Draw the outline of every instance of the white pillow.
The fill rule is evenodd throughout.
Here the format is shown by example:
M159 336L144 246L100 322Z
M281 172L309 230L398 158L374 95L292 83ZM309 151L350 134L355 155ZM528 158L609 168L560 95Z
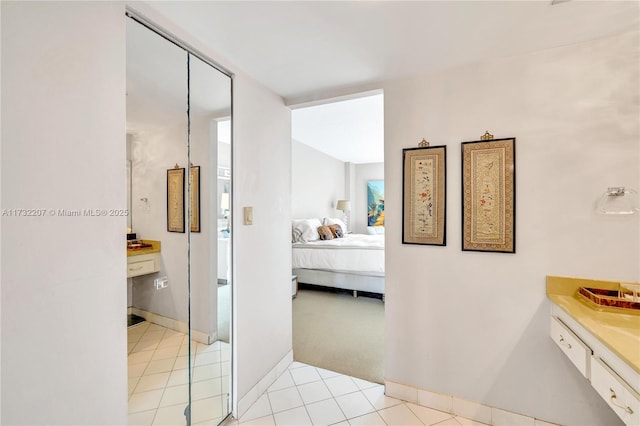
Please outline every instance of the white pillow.
M338 225L342 228L343 234L347 234L348 232L346 224L344 221L338 218L324 218L323 221L323 225L333 225L337 224Z
M368 234L371 235L384 235L385 231L385 230L384 226L368 226L367 229Z
M303 242L319 240L320 238L317 230L322 224L319 219L315 218L310 219L298 219L292 221L292 242Z

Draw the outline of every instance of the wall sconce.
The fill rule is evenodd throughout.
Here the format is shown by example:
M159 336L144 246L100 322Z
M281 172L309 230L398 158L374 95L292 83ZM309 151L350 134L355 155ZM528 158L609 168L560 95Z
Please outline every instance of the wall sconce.
M338 200L336 206L336 210L339 210L343 212L343 215L346 223L348 220L347 212L349 212L351 208L351 204L349 200Z
M596 212L600 214L615 215L631 215L640 210L640 205L638 201L638 193L633 189L622 187L609 187L605 193L601 195L596 206Z

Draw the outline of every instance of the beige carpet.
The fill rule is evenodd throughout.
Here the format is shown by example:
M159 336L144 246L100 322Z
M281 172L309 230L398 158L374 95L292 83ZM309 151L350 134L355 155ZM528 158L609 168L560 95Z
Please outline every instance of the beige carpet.
M384 303L379 299L364 297L355 298L350 294L338 294L330 292L307 289L301 289L293 302L293 344L294 360L377 383L383 383L383 369Z

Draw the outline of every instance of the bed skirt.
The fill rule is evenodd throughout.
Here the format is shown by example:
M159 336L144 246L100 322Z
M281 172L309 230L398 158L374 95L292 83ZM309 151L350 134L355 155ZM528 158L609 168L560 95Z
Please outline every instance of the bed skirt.
M355 291L359 291L382 294L385 293L385 276L376 276L357 274L308 269L293 269L293 274L297 275L299 283L325 286Z

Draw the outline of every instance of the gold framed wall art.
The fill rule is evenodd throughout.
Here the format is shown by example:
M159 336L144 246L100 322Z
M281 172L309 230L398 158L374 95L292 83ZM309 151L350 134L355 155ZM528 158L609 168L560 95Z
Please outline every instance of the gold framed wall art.
M473 251L515 253L515 138L504 138L466 142L462 142L462 251Z
M190 169L189 184L190 192L190 226L191 232L200 232L200 192L200 166L191 166Z
M446 146L411 148L403 149L403 244L438 245L442 246L446 245Z
M177 167L177 164L175 168L167 170L167 231L172 232L185 233L185 219L184 215L185 201L184 191L185 175L185 169Z

